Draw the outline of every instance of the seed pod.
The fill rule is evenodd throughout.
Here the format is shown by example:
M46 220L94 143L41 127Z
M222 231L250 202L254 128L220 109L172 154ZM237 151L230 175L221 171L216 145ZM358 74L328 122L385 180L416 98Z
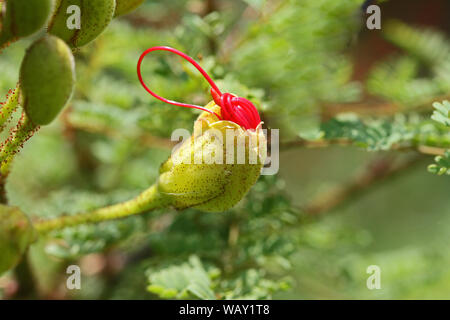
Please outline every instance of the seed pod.
M0 39L0 43L5 43L21 37L25 37L30 35L37 31L44 26L48 19L52 10L53 0L6 0L6 10L3 19L3 25Z
M37 235L30 221L26 215L17 208L3 205L0 205L0 275L6 271L16 266L28 247L36 239Z
M194 207L206 211L220 212L231 208L242 199L259 177L266 156L266 139L260 125L256 129L247 130L232 122L220 120L210 113L204 111L196 121L194 127L194 132L190 139L184 142L161 167L158 183L158 188L161 193L167 196L174 207L180 209L188 207ZM205 107L220 115L220 107L212 102ZM243 141L241 150L238 141ZM241 161L239 161L239 152L241 152Z
M50 123L66 105L72 94L75 81L75 68L73 55L69 47L59 38L52 36L45 36L32 44L27 51L21 65L20 74L20 81L22 104L27 115L35 125L45 125Z
M145 0L116 0L116 4L115 17L123 15L128 13L132 11L142 4Z
M114 15L116 4L116 0L56 0L55 10L48 28L48 32L59 37L68 43L72 48L83 46L90 42L100 35L105 28L109 25ZM68 8L73 5L77 5L80 10L80 24L78 29L76 28L69 29L68 24L68 19L70 19L70 14L67 13Z

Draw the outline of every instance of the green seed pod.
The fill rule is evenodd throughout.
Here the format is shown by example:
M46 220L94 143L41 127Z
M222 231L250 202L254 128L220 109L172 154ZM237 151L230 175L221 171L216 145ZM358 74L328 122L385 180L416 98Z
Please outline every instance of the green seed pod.
M203 112L197 120L194 126L194 132L190 139L183 143L161 167L158 183L159 192L169 198L172 205L178 209L193 207L206 211L220 212L231 208L242 199L259 177L266 156L266 139L260 125L254 130L246 130L231 121L218 121L215 116L207 112ZM212 101L206 108L220 114L220 108ZM239 161L239 154L242 156Z
M48 32L59 37L68 43L73 48L83 46L90 42L100 35L103 31L110 23L114 15L116 4L116 0L56 0L56 4L54 13L48 28ZM80 21L79 28L72 26L69 28L68 23L70 19L71 13L68 13L68 8L74 5L80 9ZM76 12L71 14L77 14Z
M6 271L16 266L31 243L35 241L37 234L27 216L17 208L0 205L0 275Z
M142 4L145 0L116 0L116 4L115 17L123 15L128 13L132 11Z
M59 38L52 36L46 36L34 42L27 51L21 65L20 74L20 81L22 104L27 115L35 125L46 125L53 121L69 100L72 94L75 81L75 68L73 55L69 47Z
M53 0L6 0L6 10L4 13L2 31L0 37L0 43L5 43L19 38L28 36L34 33L44 26L48 19L52 10Z

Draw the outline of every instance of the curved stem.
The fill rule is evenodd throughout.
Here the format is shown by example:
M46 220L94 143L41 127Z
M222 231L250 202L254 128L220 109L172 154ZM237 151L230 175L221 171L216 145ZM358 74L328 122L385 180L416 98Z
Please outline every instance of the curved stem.
M168 206L168 201L158 190L158 186L155 184L143 192L135 198L125 202L98 209L89 212L76 214L77 215L64 216L51 219L38 221L34 223L35 229L41 234L45 234L51 231L63 229L67 227L90 223L96 223L104 221L119 219L133 215L139 214L158 208L162 208Z

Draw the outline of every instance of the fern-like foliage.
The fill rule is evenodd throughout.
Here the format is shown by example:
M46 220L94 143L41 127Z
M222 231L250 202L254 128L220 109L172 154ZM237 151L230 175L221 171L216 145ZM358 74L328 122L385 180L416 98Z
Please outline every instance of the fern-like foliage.
M273 115L278 123L297 132L309 130L311 126L318 125L316 117L319 104L324 101L343 102L354 101L360 99L361 89L359 84L350 82L352 67L349 59L341 53L348 45L352 34L359 26L358 17L361 1L354 0L334 2L323 0L303 1L290 0L284 1L273 11L263 13L271 16L271 19L264 19L250 26L248 34L244 34L245 41L232 53L231 64L235 72L243 82L254 87L266 89L268 103L266 113Z
M331 120L323 124L321 128L324 134L324 138L327 140L346 139L354 143L355 145L366 148L369 150L388 150L394 145L412 138L412 133L407 131L405 126L393 122L382 120L376 120L369 122L364 122L360 119L356 117L350 117L346 116Z
M450 128L450 102L446 100L441 103L437 102L434 103L433 106L435 109L431 117L433 120ZM450 175L450 150L446 150L443 155L435 157L435 164L430 165L428 168L429 172L440 175L444 175L445 174Z
M289 286L287 281L277 281L266 279L263 272L254 269L250 269L243 272L236 279L228 280L221 279L221 273L219 269L212 267L206 268L197 256L191 256L188 261L182 264L170 266L157 271L152 269L147 269L149 284L148 291L157 295L161 298L193 299L192 298L205 300L218 299L262 299L270 297L272 293Z
M55 123L41 131L17 158L7 185L9 204L19 207L36 219L75 214L132 198L155 181L160 165L171 153L165 144L175 128L191 129L198 111L169 106L148 95L136 80L136 60L146 48L163 44L175 47L195 58L215 80L221 89L251 99L261 112L265 127L279 128L285 141L297 135L320 137L319 145L350 144L372 151L433 147L440 151L450 148L449 102L437 103L431 120L428 110L415 109L419 104L429 109L431 102L450 92L450 43L443 33L397 22L383 25L384 36L402 51L374 66L365 82L352 81L354 63L347 53L361 27L361 0L210 1L216 4L214 12L201 16L197 11L206 1L174 0L147 0L138 11L114 21L95 42L76 51L77 84L73 99L67 109ZM422 229L423 223L445 219L443 213L448 212L445 179L434 179L432 175L406 176L407 180L387 183L364 199L353 197L333 214L319 219L308 216L296 206L308 207L310 198L331 199L326 191L339 181L332 178L342 174L342 184L353 178L341 163L349 160L353 151L329 149L318 152L295 151L284 160L279 176L262 176L243 201L230 211L219 214L188 209L181 212L169 209L99 224L68 228L51 234L51 238L30 247L30 264L36 284L45 299L65 285L54 283L66 278L65 265L80 262L87 271L83 279L83 290L67 293L81 299L109 298L118 299L165 298L172 299L190 299L347 298L422 298L431 285L442 286L443 293L432 297L447 297L450 257L438 242L434 249L411 248L410 240L405 248L393 252L391 242L401 231L436 230L431 224ZM143 74L147 84L159 94L170 99L202 105L209 102L208 85L195 69L175 56L157 53L144 60ZM362 99L364 89L378 101L397 107L398 114L384 117L346 113L321 124L321 117L328 104L365 103ZM0 89L4 92L16 85L18 70L29 40L25 39L3 50L0 62ZM386 261L382 268L390 290L366 290L367 265ZM429 171L449 175L450 155L448 151L437 157ZM423 188L428 181L421 179L439 180L439 187ZM376 229L388 228L385 235L370 229L376 225ZM95 270L103 264L107 272ZM402 183L407 184L406 191L400 191ZM21 284L22 275L17 274L17 282ZM435 213L436 219L422 212ZM421 226L408 228L415 221ZM420 214L410 218L416 208ZM91 259L103 262L90 264Z
M441 63L450 59L450 45L448 40L442 33L430 28L415 28L399 21L391 21L386 23L383 28L386 39L425 62L433 66L441 64Z
M435 109L431 117L434 120L440 123L450 127L450 102L446 100L441 103L437 102L434 103L433 106Z
M389 101L395 102L404 107L414 107L429 103L434 97L447 94L450 87L450 40L441 32L427 28L410 26L398 21L388 21L383 28L383 34L386 39L404 51L405 55L390 57L386 60L379 63L371 70L366 85L368 92L375 96L379 96Z
M450 175L450 150L448 150L441 156L436 156L435 159L435 164L432 164L428 166L428 171L435 174L442 175Z
M343 114L321 125L322 139L346 143L348 142L371 151L407 148L420 145L424 145L445 148L450 147L450 134L447 130L435 126L432 122L417 115L406 117L402 115L398 115L392 118L380 119L362 119L353 114Z
M210 300L216 298L212 289L212 279L218 271L217 269L207 272L197 256L191 256L188 262L183 264L166 268L155 272L149 271L149 280L150 284L147 289L151 292L163 298L197 298L205 300Z
M432 98L442 93L442 90L438 82L434 79L419 77L419 73L420 65L419 61L409 56L403 56L401 57L396 57L380 63L372 69L366 84L368 92L374 95L382 97L390 101L396 102L403 106L416 106L427 102Z

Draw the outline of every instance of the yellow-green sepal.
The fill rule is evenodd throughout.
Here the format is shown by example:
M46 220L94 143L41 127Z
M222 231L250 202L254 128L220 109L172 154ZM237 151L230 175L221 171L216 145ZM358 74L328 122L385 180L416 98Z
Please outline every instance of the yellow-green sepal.
M29 219L20 209L0 204L0 253L1 257L0 262L0 275L5 272L13 268L18 264L28 248L37 238L37 233L33 227Z

